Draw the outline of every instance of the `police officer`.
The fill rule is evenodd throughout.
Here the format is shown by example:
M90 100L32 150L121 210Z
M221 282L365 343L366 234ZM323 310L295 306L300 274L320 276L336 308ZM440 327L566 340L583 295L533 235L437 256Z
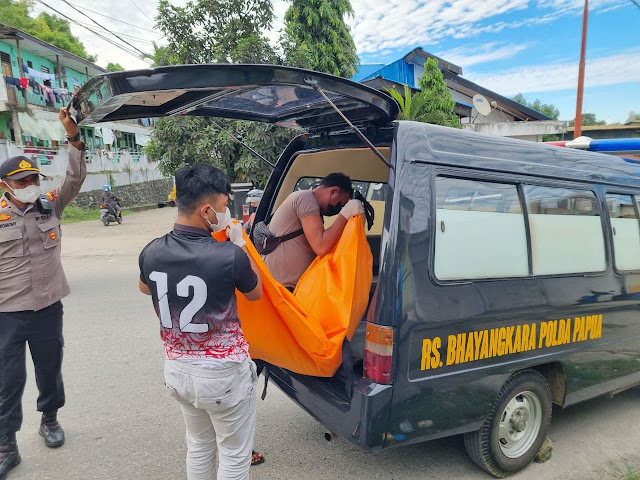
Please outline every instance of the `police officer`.
M63 339L62 332L63 307L60 300L70 292L60 261L60 219L64 209L79 191L86 176L86 167L78 127L67 110L62 108L58 116L66 131L69 144L69 160L66 175L57 191L40 195L40 171L35 161L23 156L10 158L0 165L0 185L5 191L0 201L0 480L4 480L8 472L21 461L15 437L22 424L21 400L26 381L25 346L27 342L33 360L38 391L37 410L43 412L39 431L48 447L60 447L64 442L64 433L57 419L57 410L64 405L65 398L61 373Z

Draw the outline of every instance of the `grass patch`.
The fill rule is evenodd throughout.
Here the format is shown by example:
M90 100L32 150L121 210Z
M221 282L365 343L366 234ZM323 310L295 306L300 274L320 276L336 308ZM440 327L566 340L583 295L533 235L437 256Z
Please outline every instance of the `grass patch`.
M640 470L634 470L631 466L627 465L628 472L624 478L624 480L640 480Z
M70 204L64 209L61 221L62 224L74 223L86 221L100 220L100 208L92 208L86 209L73 204ZM134 212L123 210L123 217Z

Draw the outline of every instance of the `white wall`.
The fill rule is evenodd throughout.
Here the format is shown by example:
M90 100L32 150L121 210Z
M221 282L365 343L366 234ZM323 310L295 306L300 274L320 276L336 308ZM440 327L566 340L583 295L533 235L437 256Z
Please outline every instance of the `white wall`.
M87 165L88 174L80 192L102 189L103 185L109 184L109 174L113 176L116 185L125 185L160 179L164 178L157 168L157 163L150 162L146 155L140 155L137 163L128 152L121 153L119 161L115 162L96 151L87 152L91 160ZM50 149L54 154L49 165L40 165L41 171L50 178L42 182L43 188L49 190L57 188L65 175L68 163L68 151L67 146L62 146L56 149ZM19 155L33 156L23 150L30 147L19 146L12 142L0 142L0 164L7 158ZM132 171L130 175L124 170L130 167Z

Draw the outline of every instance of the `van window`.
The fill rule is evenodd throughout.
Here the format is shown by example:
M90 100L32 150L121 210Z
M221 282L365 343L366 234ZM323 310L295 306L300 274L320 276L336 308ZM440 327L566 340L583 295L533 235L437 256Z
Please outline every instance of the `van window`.
M515 185L444 177L436 177L436 230L434 271L437 278L441 280L471 279L522 276L529 275L527 243L524 217Z
M638 218L638 214L632 197L629 195L607 194L606 200L610 216L610 221L613 241L614 259L616 268L620 270L640 270L640 224Z
M597 199L593 192L587 191L527 185L523 185L524 194L527 203L531 235L532 263L534 275L564 274L605 271L606 265L604 239Z

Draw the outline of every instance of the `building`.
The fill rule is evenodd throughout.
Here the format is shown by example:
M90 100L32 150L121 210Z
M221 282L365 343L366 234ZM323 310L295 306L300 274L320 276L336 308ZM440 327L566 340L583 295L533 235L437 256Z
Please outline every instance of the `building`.
M390 87L402 89L407 84L414 92L419 91L418 81L424 71L424 64L430 57L436 60L456 104L455 112L459 117L464 128L479 132L541 142L544 134L563 134L566 130L566 122L555 121L543 114L520 104L495 92L489 90L462 77L462 68L427 52L420 48L416 48L401 58L388 65L376 64L362 65L352 79L381 90ZM491 107L491 113L481 116L474 105L473 97L478 94L484 96Z
M587 136L594 139L612 139L635 138L640 138L640 121L634 121L623 124L581 126L583 136ZM574 134L575 127L569 125L565 139L572 139Z
M0 62L2 69L0 80L0 163L10 156L23 155L36 159L49 180L45 181L45 188L57 186L66 170L67 160L67 149L65 131L58 119L59 109L68 105L74 93L92 77L106 72L106 70L84 59L45 42L15 28L0 23ZM81 135L87 147L88 176L82 190L86 191L100 188L105 184L114 182L119 185L163 178L154 163L141 152L141 148L149 142L153 120L145 119L140 121L114 122L94 128L90 126L80 128Z

